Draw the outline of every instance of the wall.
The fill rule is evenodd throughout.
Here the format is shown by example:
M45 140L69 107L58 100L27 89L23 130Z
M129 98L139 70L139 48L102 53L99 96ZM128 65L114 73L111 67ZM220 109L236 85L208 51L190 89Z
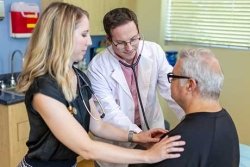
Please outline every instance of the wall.
M9 20L10 22L9 15L10 7L12 2L17 2L22 0L4 0L5 6L5 16L4 20L0 21L0 74L5 74L10 73L11 69L11 55L13 51L17 49L21 50L24 55L29 39L30 38L14 38L10 37L10 31ZM95 48L99 46L100 41L104 39L104 35L95 35L97 36L92 36L92 45L88 50L85 57L86 57L87 64L88 63L90 59L90 48ZM16 56L14 62L14 72L20 72L22 68L22 60L20 56ZM41 5L39 0L23 0L25 2L38 4L40 7L40 11L42 12L45 3L44 1ZM47 2L51 2L52 0L51 0ZM52 1L56 1L57 0L55 0Z
M10 59L12 52L17 49L21 50L24 54L28 41L29 38L11 38L9 34L10 34L9 17L10 7L12 2L17 2L21 0L4 0L5 6L5 16L4 20L0 21L0 74L3 74L10 73L11 69L10 64L11 64ZM14 70L15 71L19 71L21 70L22 62L21 64L22 60L20 57L21 56L17 56L14 63L15 63ZM39 5L40 7L40 0L25 0L25 2L31 3L35 3Z
M225 77L225 82L223 90L221 96L221 105L228 110L234 121L239 134L240 142L246 144L250 145L250 138L249 131L248 127L250 127L250 113L248 108L250 91L249 84L250 86L250 78L248 72L250 69L249 61L250 63L250 51L242 50L211 48L212 50L217 56L221 64ZM141 31L144 35L146 39L157 42L162 46L164 50L179 50L186 47L194 47L192 46L183 45L165 44L164 41L164 23L165 21L163 8L166 6L166 0L157 0L153 1L149 0L137 0L136 8L136 12L138 16ZM178 122L172 112L170 112L165 102L161 99L165 111L165 116L170 122L173 128Z

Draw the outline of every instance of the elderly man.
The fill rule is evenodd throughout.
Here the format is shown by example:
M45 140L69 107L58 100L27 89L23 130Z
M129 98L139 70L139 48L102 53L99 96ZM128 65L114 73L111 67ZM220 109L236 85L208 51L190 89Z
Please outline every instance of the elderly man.
M148 165L154 167L216 167L239 167L239 147L238 138L235 126L229 114L219 103L219 98L223 83L224 77L218 61L214 55L210 50L201 48L197 49L188 49L181 52L178 60L173 70L173 72L168 74L168 80L171 85L171 97L182 107L186 114L185 118L172 130L167 134L171 136L179 133L186 142L185 150L182 154L180 158L171 160L165 160L159 163Z

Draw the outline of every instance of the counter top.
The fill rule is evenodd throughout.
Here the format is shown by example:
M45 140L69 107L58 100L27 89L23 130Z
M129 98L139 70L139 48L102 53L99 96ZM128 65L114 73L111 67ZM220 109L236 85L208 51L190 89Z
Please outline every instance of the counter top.
M24 102L25 97L24 94L22 94L18 93L13 90L9 90L9 88L6 88L3 90L0 89L0 104L5 105L10 105L12 104ZM6 86L7 87L8 87L10 83L10 79L12 75L13 74L10 73L6 74L0 74L0 79ZM19 72L15 72L17 73L13 73L15 79L16 78L17 78L19 74Z
M0 90L0 104L7 105L9 105L17 103L24 102L25 96L23 95L11 94L13 93L5 92Z

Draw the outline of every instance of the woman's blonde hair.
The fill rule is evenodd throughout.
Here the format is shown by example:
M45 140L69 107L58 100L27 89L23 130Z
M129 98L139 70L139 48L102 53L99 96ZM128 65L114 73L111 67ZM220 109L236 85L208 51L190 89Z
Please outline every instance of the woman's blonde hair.
M66 99L70 101L75 97L75 93L72 89L72 85L71 80L69 73L70 68L70 59L72 55L73 51L73 34L77 24L79 23L82 17L89 17L88 12L80 8L70 4L60 2L56 2L49 5L44 11L40 17L30 39L28 47L26 51L24 65L23 70L20 75L18 81L17 90L21 92L26 92L29 88L32 83L33 83L34 79L47 73L54 78L62 89Z

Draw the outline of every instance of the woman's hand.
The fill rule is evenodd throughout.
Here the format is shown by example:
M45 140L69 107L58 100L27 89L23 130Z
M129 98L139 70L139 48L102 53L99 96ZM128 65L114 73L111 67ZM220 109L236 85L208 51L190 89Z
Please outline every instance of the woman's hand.
M154 128L156 129L151 129L147 131L143 131L137 134L134 134L132 139L133 141L133 142L141 144L150 144L154 143L159 142L161 138L160 137L164 134L168 132L167 130L159 128Z
M180 153L184 151L183 145L184 147L185 143L185 142L180 140L181 136L178 135L167 138L169 137L168 136L164 137L161 141L153 145L150 149L146 150L147 157L149 161L148 163L155 163L161 161L165 159L169 159L176 158L180 157Z

